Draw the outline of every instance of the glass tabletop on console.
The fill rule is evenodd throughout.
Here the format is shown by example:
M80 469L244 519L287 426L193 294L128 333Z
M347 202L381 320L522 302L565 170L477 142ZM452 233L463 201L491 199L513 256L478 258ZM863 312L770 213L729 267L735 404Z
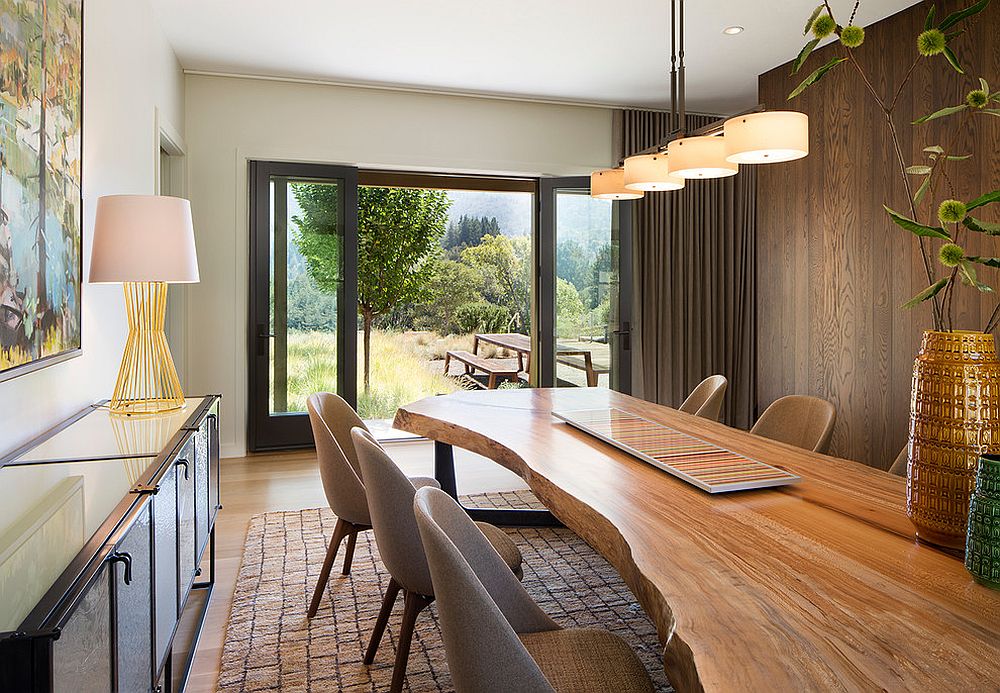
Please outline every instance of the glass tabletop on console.
M5 464L31 464L40 462L154 456L164 447L171 437L185 422L202 398L188 398L184 407L176 411L154 416L128 416L112 414L106 407L95 405L81 417L42 441L5 462Z
M96 406L47 437L8 458L0 469L0 632L15 630L133 487L178 430L184 425L202 399L193 397L180 411L151 417L127 417L111 415L106 408Z

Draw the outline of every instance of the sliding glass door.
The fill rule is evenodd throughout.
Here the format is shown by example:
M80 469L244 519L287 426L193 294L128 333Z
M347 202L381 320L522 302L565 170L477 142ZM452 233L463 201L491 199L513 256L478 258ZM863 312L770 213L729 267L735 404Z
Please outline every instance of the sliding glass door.
M608 387L624 392L630 392L630 365L631 275L631 203L593 199L590 195L589 177L542 179L538 248L539 270L539 384L546 386Z
M395 437L390 423L398 406L423 397L474 388L549 386L607 387L630 391L629 292L619 290L630 285L630 204L597 200L589 196L589 179L499 179L359 170L351 167L254 161L250 166L251 232L248 441L251 451L299 447L313 443L305 403L314 391L335 391L355 407L381 439Z
M251 230L249 384L249 444L251 451L311 445L312 439L306 409L306 397L317 391L335 391L354 405L357 398L357 170L350 167L253 161L250 166L251 194Z

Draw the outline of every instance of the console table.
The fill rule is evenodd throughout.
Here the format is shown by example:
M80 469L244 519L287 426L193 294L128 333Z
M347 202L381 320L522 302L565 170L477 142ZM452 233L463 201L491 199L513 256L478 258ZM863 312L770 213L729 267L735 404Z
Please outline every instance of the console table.
M182 410L155 416L114 416L101 404L90 406L36 439L0 459L0 690L33 692L76 691L123 693L170 693L183 690L214 584L215 521L220 505L218 420L220 396L189 398Z

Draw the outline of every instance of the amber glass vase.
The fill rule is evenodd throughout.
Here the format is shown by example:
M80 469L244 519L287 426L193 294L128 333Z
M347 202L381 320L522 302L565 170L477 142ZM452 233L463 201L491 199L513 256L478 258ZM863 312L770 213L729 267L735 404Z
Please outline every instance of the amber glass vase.
M974 486L979 454L1000 452L1000 362L997 358L994 336L978 332L949 332L925 331L919 353L914 363L909 434L911 454L907 474L907 513L917 530L918 537L923 541L954 549L963 549L965 545L970 499Z

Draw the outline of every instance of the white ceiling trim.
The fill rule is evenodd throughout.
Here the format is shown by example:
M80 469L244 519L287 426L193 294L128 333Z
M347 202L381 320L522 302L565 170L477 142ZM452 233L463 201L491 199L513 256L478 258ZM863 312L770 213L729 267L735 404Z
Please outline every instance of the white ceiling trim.
M351 88L430 95L458 97L552 105L594 108L609 110L635 110L662 113L664 109L624 104L580 101L565 99L535 97L482 91L450 90L409 85L372 82L359 82L249 73L232 72L192 69L183 69L183 74L188 75L279 82L346 88ZM701 114L689 111L689 115L717 115L715 114Z

